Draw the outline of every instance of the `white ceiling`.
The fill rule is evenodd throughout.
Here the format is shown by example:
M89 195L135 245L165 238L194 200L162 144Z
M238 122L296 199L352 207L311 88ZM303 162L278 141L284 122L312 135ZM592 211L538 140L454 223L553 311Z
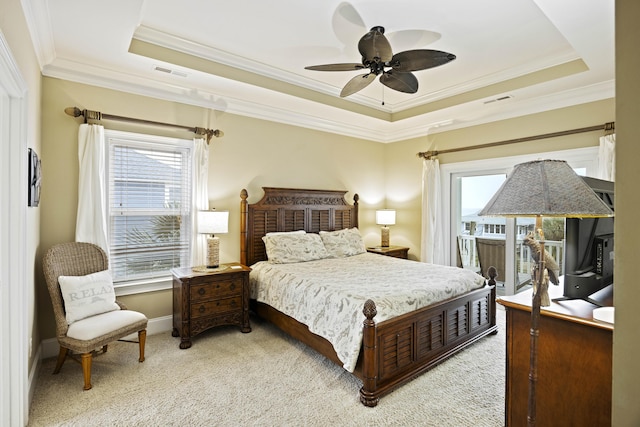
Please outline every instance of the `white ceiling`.
M260 0L117 0L108 2L92 0L22 0L25 12L44 75L165 99L382 142L391 142L436 132L614 97L614 2L602 0L364 0L342 1ZM360 61L357 45L359 38L375 25L384 26L394 52L417 48L436 49L454 53L458 58L449 64L413 73L420 79L416 95L392 91L376 81L355 95L340 99L339 94L346 81L363 72L317 72L303 69L307 65ZM94 109L91 105L77 105L81 108Z

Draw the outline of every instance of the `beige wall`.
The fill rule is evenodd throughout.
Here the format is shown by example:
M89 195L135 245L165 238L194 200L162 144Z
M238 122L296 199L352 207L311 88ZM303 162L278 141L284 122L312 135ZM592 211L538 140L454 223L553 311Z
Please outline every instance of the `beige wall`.
M19 0L3 0L0 16L0 29L19 68L20 73L28 89L25 95L27 110L27 136L26 146L33 149L41 156L40 125L41 74L40 70ZM35 350L40 340L38 332L36 306L35 283L40 267L41 250L40 241L40 216L42 209L32 207L27 209L26 226L27 231L26 240L26 256L27 267L25 283L13 284L25 287L27 299L27 327L30 334L29 341L33 342L33 352L29 355L28 370L32 367L36 354ZM1 203L8 203L4 199Z
M638 364L640 349L640 317L638 307L640 289L636 267L638 250L638 214L640 210L640 169L639 165L640 153L638 122L640 115L640 82L638 78L640 67L640 57L636 54L640 37L640 3L636 0L616 0L616 190L615 209L616 213L615 230L615 291L614 295L615 319L613 354L613 410L612 425L615 427L640 426L640 370Z
M384 145L377 143L219 112L50 78L43 78L43 169L41 242L44 251L56 243L74 240L78 181L77 131L81 119L75 119L63 113L65 108L75 106L105 113L184 125L220 128L225 137L212 139L210 147L209 192L211 207L230 211L229 233L221 236L221 262L239 261L239 221L240 191L247 188L250 203L262 198L262 186L348 190L347 199L351 202L354 192L359 193L361 206L360 213L361 228L367 244L375 245L379 238L379 230L374 224L374 210L384 204ZM171 315L171 291L163 291L152 294L128 296L121 298L130 308L142 311L150 318ZM42 276L39 285L39 309L42 314L40 326L43 339L55 337L50 304ZM189 132L157 127L152 128L120 122L104 122L108 128L133 131L158 133L174 137L193 138Z

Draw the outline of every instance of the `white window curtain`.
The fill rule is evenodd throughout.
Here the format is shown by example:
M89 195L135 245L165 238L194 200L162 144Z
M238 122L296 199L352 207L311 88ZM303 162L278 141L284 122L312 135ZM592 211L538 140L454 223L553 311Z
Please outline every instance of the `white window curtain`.
M445 250L443 230L444 230L444 219L442 215L442 209L439 160L435 159L424 159L423 164L422 187L422 228L421 251L421 261L424 262L438 264L445 264Z
M99 246L109 255L107 231L107 222L105 170L105 159L106 155L104 129L102 125L88 124L82 124L79 128L78 145L79 169L78 203L76 229L76 241L93 243Z
M200 265L205 264L207 251L206 244L206 235L198 233L197 214L198 211L209 209L208 185L208 175L209 147L206 141L201 138L194 138L193 163L193 191L194 209L192 210L193 236L192 254L191 265Z
M615 134L611 134L600 137L600 141L598 159L598 173L597 178L610 181L615 181Z

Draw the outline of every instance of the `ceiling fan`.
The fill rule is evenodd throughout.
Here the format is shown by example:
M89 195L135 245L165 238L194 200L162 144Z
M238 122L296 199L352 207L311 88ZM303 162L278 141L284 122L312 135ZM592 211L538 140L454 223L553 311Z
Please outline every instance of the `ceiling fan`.
M412 72L430 68L445 64L456 59L455 55L447 52L427 49L419 49L403 51L394 55L389 42L384 35L385 29L381 26L375 26L359 40L358 49L362 57L362 63L343 63L308 66L304 69L320 71L349 71L369 69L369 73L359 75L351 79L344 87L340 93L340 97L345 97L353 94L365 88L379 75L381 84L397 91L408 93L416 93L418 89L418 80Z

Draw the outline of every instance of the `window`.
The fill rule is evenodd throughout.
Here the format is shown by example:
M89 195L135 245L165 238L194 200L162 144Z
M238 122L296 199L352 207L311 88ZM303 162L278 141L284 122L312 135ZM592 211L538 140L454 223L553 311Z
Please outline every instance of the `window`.
M192 145L191 141L112 131L106 130L105 135L107 143L108 221L108 234L110 249L110 264L115 284L170 276L170 268L188 265L191 251L192 217Z
M598 147L588 147L579 149L537 154L529 156L518 156L487 160L441 165L442 198L444 206L450 207L449 223L447 226L450 231L445 237L445 246L451 248L448 254L449 264L456 261L456 247L454 242L458 241L463 267L479 271L479 266L476 251L475 238L502 239L505 243L504 271L500 272L498 280L505 286L504 293L509 294L515 293L519 285L526 283L530 275L530 255L527 248L522 246L522 239L533 227L533 218L503 218L481 217L475 215L488 201L499 187L512 167L517 164L541 158L551 158L567 161L579 175L594 176L597 168ZM564 226L564 221L556 219L545 219L544 225L545 231L557 230L550 236L547 248L562 267Z

